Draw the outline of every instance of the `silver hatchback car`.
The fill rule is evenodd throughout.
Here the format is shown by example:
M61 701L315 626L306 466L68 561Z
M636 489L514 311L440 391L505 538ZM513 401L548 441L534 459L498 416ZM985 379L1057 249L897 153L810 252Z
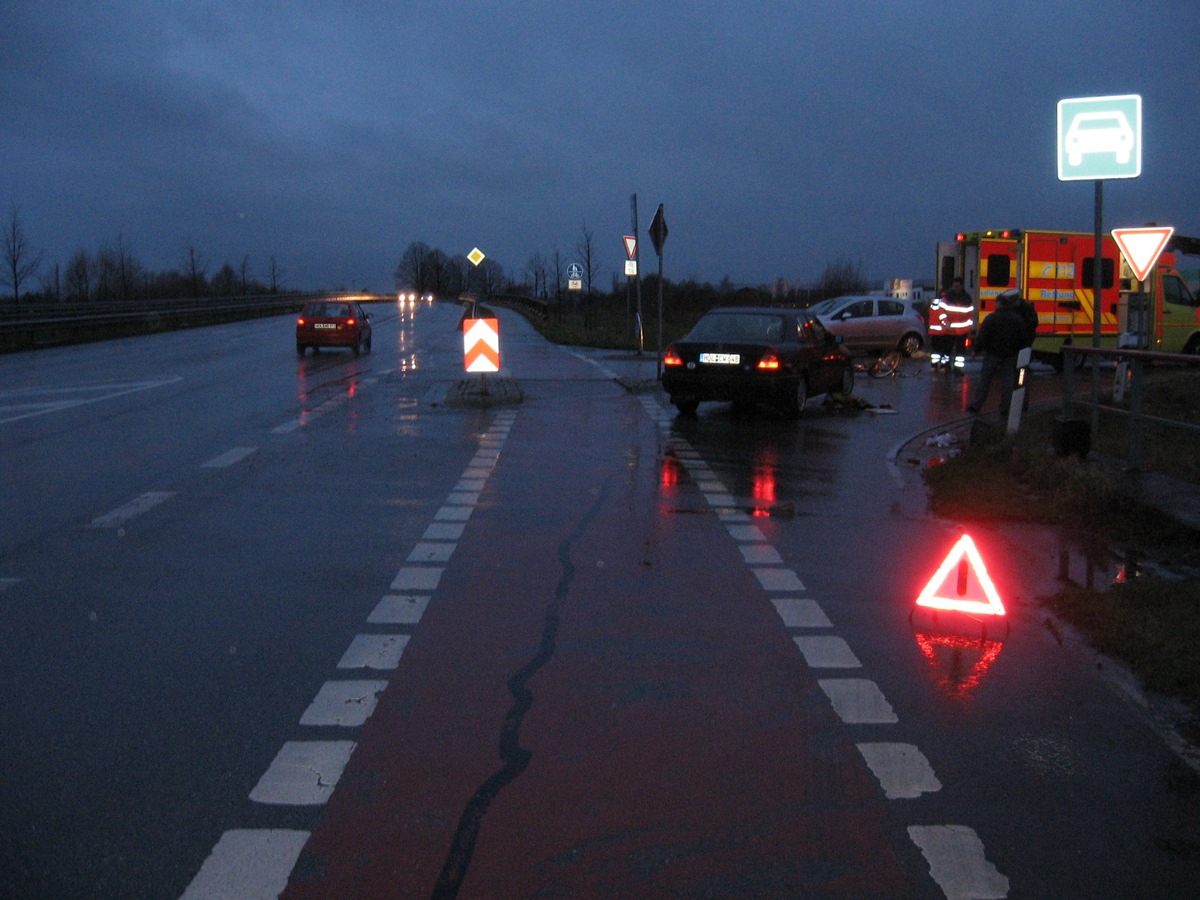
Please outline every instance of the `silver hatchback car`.
M829 332L842 338L843 347L852 352L883 353L897 348L906 356L911 356L924 347L928 339L925 320L911 302L888 297L864 296L854 295L829 299L810 306L808 311L818 316Z

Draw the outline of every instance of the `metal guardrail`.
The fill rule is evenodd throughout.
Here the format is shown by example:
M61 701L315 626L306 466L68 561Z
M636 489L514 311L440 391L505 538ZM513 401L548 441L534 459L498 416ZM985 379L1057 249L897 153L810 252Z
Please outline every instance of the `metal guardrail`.
M96 304L50 303L22 306L0 305L0 352L10 352L66 344L87 342L295 312L309 299L332 296L353 297L361 301L390 298L365 297L359 294L315 292L213 298L191 298L179 300L151 300Z
M1144 413L1145 387L1145 370L1148 365L1158 363L1180 364L1194 368L1200 366L1200 356L1162 353L1133 349L1100 348L1064 345L1063 350L1063 419L1070 419L1073 405L1089 407L1092 411L1091 433L1094 440L1098 430L1100 410L1128 417L1129 423L1126 452L1126 464L1131 471L1140 471L1142 467L1142 429L1147 424L1163 425L1200 434L1200 425L1151 415ZM1130 400L1129 410L1100 402L1100 362L1115 361L1117 383L1124 391L1126 382ZM1077 363L1089 359L1093 361L1091 399L1081 400L1075 398L1075 378Z

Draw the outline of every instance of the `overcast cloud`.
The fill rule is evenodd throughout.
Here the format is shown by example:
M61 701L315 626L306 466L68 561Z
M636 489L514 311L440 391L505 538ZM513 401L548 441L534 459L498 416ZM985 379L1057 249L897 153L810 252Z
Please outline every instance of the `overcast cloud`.
M291 2L284 0L71 3L0 0L0 205L18 205L26 234L49 266L123 237L151 271L179 268L190 245L215 269L247 258L260 279L274 255L289 287L393 288L392 275L407 244L419 240L457 255L477 246L517 277L533 253L570 258L585 221L598 242L603 284L621 268L631 192L639 193L644 268L654 260L645 231L659 202L669 224L666 275L750 284L817 279L829 261L857 261L868 276L932 280L936 245L959 230L1004 227L1092 229L1093 183L1063 183L1055 175L1055 107L1061 98L1130 93L1143 95L1143 176L1105 185L1105 228L1158 222L1200 235L1198 143L1200 16L1195 2L868 2L522 2Z

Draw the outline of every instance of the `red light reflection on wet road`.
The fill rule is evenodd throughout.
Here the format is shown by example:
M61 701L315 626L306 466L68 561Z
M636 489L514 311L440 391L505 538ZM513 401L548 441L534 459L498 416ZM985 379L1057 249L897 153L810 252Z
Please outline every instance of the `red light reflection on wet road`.
M955 699L964 699L977 688L1003 649L1003 642L956 635L942 635L918 632L915 636L918 647L930 666L936 687L948 696Z

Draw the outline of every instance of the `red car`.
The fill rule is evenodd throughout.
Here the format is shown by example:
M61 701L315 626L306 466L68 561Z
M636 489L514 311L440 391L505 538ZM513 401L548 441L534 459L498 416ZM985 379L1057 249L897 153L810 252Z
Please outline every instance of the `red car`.
M372 329L369 321L370 317L357 302L328 299L306 303L296 324L296 347L298 355L303 356L307 348L311 347L315 355L321 347L351 348L355 356L371 350Z

